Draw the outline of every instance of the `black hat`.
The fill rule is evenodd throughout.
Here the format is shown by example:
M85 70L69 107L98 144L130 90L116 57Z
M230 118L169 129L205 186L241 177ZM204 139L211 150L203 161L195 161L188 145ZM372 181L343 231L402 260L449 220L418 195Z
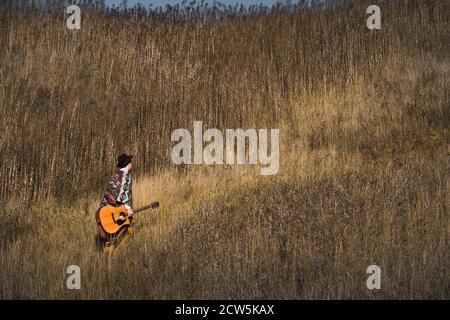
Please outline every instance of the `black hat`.
M121 154L117 159L118 162L117 165L118 168L123 168L127 166L131 161L133 157L132 155Z

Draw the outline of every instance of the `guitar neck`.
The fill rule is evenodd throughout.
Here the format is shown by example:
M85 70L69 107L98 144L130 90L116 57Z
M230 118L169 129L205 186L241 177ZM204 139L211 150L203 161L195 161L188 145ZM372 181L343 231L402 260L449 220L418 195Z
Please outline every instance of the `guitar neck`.
M139 208L135 210L133 210L134 215L135 214L138 213L142 211L148 210L148 209L152 208L151 205L147 205L149 206L146 206Z
M155 201L146 206L139 208L135 210L134 211L133 209L134 213L136 213L149 209L154 209L159 207L159 202L157 201Z

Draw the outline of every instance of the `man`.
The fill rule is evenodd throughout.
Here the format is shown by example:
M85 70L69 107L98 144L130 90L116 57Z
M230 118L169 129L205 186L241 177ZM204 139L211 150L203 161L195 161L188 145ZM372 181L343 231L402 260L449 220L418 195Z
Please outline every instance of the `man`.
M100 208L107 205L116 206L122 204L126 207L128 215L131 221L133 215L132 204L132 181L131 177L132 163L131 163L133 156L124 154L121 154L117 160L117 166L119 170L112 175L106 185L106 191L100 204ZM96 219L98 232L98 239L100 244L102 244L105 254L111 253L115 245L116 246L128 235L132 233L132 227L128 226L124 226L113 238L108 235L99 224L98 215L96 215Z

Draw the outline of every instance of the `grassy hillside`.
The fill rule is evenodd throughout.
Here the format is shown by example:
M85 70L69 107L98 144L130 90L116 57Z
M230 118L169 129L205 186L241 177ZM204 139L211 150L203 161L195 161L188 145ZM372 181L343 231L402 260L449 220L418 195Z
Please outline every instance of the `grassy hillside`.
M0 297L7 298L422 298L449 299L449 279L448 177L450 88L449 5L447 1L387 1L382 5L383 29L370 32L365 26L367 4L350 2L334 9L299 8L291 15L281 8L269 14L258 8L244 19L231 12L226 20L179 20L160 14L145 18L133 14L103 13L90 9L85 12L81 31L66 30L57 11L41 17L36 10L21 14L0 10L0 102L1 122L0 149L2 156L0 195L7 209L0 213L3 225L0 231ZM170 164L170 133L177 128L192 128L193 120L201 120L210 128L281 128L280 172L274 176L260 176L258 168L250 166L200 166L178 167ZM137 179L134 185L136 207L156 198L163 204L157 212L136 217L136 233L116 251L109 267L96 248L93 215L102 194L102 185L114 166L114 158L123 151L135 154ZM382 291L366 290L366 268L373 263L382 268ZM72 264L81 266L82 290L67 290L65 269Z

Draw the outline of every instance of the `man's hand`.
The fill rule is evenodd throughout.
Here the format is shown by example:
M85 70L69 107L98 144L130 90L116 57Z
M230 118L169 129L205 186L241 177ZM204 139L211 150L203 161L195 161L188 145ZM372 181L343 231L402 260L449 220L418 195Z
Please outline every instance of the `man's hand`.
M128 217L132 217L133 215L133 210L131 208L127 208L127 211Z

